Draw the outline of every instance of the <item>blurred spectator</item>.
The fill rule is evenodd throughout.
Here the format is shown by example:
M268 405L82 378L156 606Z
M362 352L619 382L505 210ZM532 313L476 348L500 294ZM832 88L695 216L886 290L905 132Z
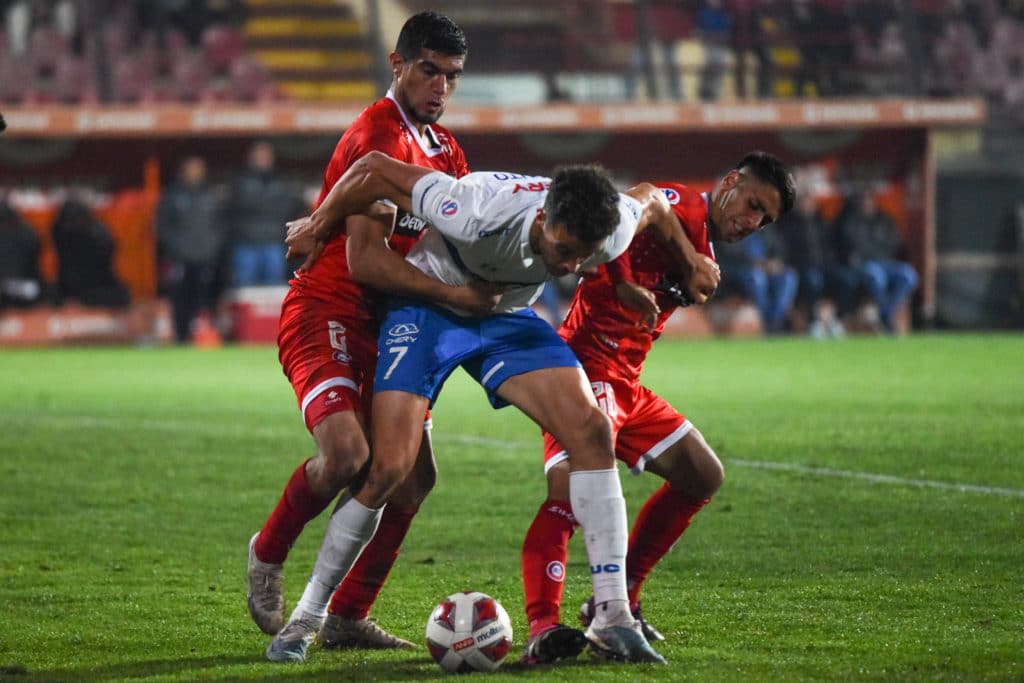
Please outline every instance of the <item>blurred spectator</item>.
M697 14L697 26L704 50L704 63L699 86L699 95L702 100L709 101L717 100L721 97L723 81L728 67L733 24L732 16L723 6L722 0L703 0Z
M41 241L36 231L29 225L4 201L0 200L0 308L7 306L23 307L32 305L38 302L42 293L42 280L39 267L39 258Z
M51 231L51 236L58 259L58 294L62 301L73 300L87 306L126 307L129 303L129 294L125 285L118 280L113 270L113 257L116 245L109 228L95 217L86 205L76 199L70 199L63 204L54 221Z
M206 164L204 158L193 156L183 161L177 182L166 191L159 204L157 214L157 235L159 252L168 267L167 284L172 304L177 343L186 343L192 338L193 326L208 326L218 292L217 278L225 237L222 196L208 185Z
M715 244L716 259L721 266L726 291L737 286L755 303L759 311L763 328L769 335L782 332L796 296L798 285L798 276L795 270L786 264L785 247L776 226L767 226L739 242Z
M849 199L837 222L839 263L847 269L840 272L840 290L841 310L850 305L861 286L867 290L877 308L879 322L886 332L895 333L893 314L916 288L919 276L910 264L900 259L901 239L892 219L880 210L873 192L866 192L860 196Z
M809 334L816 338L844 336L845 331L835 312L835 308L822 299L828 282L835 267L834 242L832 231L818 209L814 195L808 192L799 192L795 210L785 214L776 225L786 244L787 261L798 274L798 299L806 306Z
M235 183L229 201L228 219L230 226L230 260L232 271L232 281L235 286L270 285L285 283L287 274L284 240L286 221L305 215L307 208L302 201L300 194L275 173L275 153L271 143L259 140L249 149L247 166Z

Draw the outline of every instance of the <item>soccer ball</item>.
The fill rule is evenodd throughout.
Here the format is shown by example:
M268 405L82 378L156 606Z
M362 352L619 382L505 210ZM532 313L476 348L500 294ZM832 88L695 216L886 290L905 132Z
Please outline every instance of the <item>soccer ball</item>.
M512 627L507 613L497 600L481 592L462 592L450 595L437 605L432 612L426 626L426 641L431 654L443 669L449 672L495 671L511 650L512 638Z

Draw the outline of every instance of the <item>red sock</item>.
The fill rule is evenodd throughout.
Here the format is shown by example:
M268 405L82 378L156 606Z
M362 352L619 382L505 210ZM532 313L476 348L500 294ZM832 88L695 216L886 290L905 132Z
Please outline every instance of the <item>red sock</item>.
M628 593L632 604L638 601L642 584L658 561L668 552L689 526L695 514L708 503L711 499L697 500L681 495L666 482L646 502L637 516L630 536L626 563Z
M522 550L522 574L524 585L526 609L531 637L560 621L560 605L563 592L568 543L577 524L568 501L547 499L540 507L527 533Z
M290 478L280 499L260 532L255 545L255 553L257 558L264 562L275 564L279 564L284 562L290 549L308 522L318 516L327 506L333 498L320 499L309 486L305 469L308 460L297 468Z
M380 592L399 553L399 548L418 509L402 507L389 503L385 508L376 533L333 595L328 609L329 613L353 620L365 618Z

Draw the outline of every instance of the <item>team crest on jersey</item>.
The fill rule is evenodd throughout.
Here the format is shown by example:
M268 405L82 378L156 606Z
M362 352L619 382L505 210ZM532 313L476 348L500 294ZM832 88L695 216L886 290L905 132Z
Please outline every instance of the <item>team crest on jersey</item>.
M455 216L459 210L459 204L453 199L448 199L442 203L440 209L442 215L449 218Z
M671 205L675 205L679 203L680 199L680 195L675 189L669 188L662 188L662 190Z

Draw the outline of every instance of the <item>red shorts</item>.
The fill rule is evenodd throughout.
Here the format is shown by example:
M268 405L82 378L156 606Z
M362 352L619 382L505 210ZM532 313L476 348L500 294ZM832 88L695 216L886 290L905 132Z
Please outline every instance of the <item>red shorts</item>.
M598 403L611 420L616 457L628 465L634 475L642 473L647 463L684 437L692 428L692 424L666 401L636 381L631 381L615 378L603 378L591 381ZM568 458L567 453L550 434L544 433L545 472L558 463Z
M307 427L310 431L328 415L339 412L353 411L362 413L369 423L373 383L377 354L377 327L366 316L365 312L346 315L344 307L290 291L282 305L278 341L280 363L294 390Z

